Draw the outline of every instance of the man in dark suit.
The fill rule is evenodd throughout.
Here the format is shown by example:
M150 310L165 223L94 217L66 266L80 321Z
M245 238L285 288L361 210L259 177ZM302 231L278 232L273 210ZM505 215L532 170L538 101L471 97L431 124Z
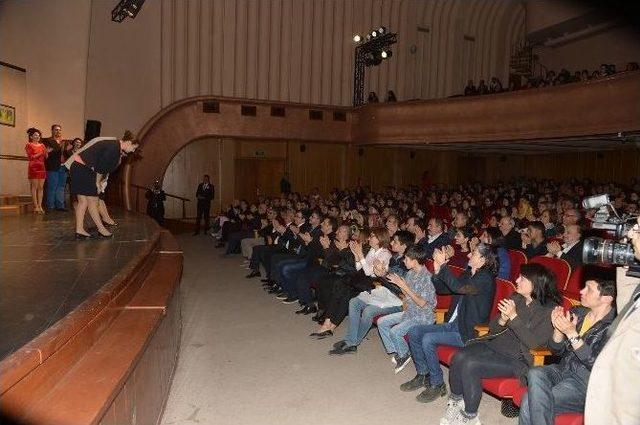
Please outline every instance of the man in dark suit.
M214 198L215 194L214 186L210 183L210 179L209 175L204 175L203 182L199 184L196 192L197 204L197 210L196 229L193 235L198 235L200 232L200 222L204 216L205 227L204 232L205 234L209 228L210 222L210 212L211 202Z
M498 227L505 239L505 248L512 250L522 250L522 243L521 236L515 228L515 220L511 217L502 217L499 222Z
M576 224L566 225L562 238L564 243L561 246L556 240L547 244L547 248L548 252L547 256L552 257L557 257L566 260L570 265L573 270L583 265L582 257L583 243L581 239L582 236L580 227Z
M444 231L444 225L443 221L439 218L434 217L428 221L427 230L428 234L426 243L422 244L425 250L426 254L426 258L433 258L433 254L435 250L442 247L447 245L451 242L448 236Z
M539 221L532 221L528 226L525 232L521 234L522 243L521 247L528 259L530 260L534 257L548 254L547 253L547 245L545 237L545 228L543 223Z

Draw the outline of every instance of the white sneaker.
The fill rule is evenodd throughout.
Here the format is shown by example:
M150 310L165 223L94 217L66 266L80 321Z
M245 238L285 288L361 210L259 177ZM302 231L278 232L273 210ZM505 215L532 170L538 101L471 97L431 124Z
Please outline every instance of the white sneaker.
M447 402L447 406L446 407L445 412L439 423L441 425L453 425L454 423L453 421L457 416L465 407L463 399L456 401L449 398Z
M397 362L395 354L393 354L390 358L390 360L393 365L397 365Z
M453 419L450 423L449 425L481 425L481 423L478 416L477 415L473 418L469 418L464 414L462 410L458 412L458 413Z

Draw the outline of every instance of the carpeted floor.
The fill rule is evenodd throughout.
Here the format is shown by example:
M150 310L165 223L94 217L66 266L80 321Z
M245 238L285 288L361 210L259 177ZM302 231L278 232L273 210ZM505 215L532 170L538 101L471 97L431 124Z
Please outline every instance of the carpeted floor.
M396 376L374 328L355 354L336 357L327 354L332 344L344 335L346 323L339 327L334 337L320 341L311 340L307 335L316 328L308 316L299 317L294 314L297 304L285 305L263 291L259 279L245 279L246 271L239 256L219 258L221 250L215 248L211 237L182 235L177 238L184 250L184 272L181 286L183 325L182 343L179 361L162 423L166 425L208 424L285 425L318 424L380 425L399 424L437 424L447 399L443 398L427 405L414 401L416 393L403 393L398 386L413 377L416 372L412 364ZM515 424L518 420L501 417L499 401L485 394L480 409L480 418L485 425Z

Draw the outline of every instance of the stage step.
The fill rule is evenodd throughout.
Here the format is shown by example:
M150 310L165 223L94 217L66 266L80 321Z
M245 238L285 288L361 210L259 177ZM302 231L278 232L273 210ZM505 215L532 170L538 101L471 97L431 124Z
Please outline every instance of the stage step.
M0 204L0 216L12 216L24 214L28 214L32 213L33 209L33 204L30 202L18 202L11 204Z

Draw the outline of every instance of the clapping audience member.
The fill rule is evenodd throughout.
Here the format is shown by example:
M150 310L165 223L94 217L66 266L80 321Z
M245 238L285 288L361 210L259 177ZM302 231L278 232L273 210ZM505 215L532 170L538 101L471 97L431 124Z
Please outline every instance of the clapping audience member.
M501 218L499 222L498 227L504 238L505 244L505 248L512 250L518 250L522 249L522 242L521 235L517 231L515 227L515 220L511 217L505 217L507 216Z
M349 309L348 313L349 323L344 340L337 342L329 353L335 355L350 353L355 353L358 346L364 338L372 325L374 317L398 312L402 310L402 300L386 286L381 283L387 271L379 260L374 266L374 271L378 278L374 280L374 289L367 291L363 291L349 301ZM408 269L404 260L406 250L413 245L413 235L407 231L398 231L393 237L390 244L393 254L389 262L388 272L403 277L407 273Z
M448 236L444 231L444 224L442 220L438 218L432 218L428 221L427 230L428 234L427 239L427 243L423 245L427 258L432 258L435 249L440 248L449 244L450 240Z
M521 233L522 244L521 246L528 259L538 256L547 254L547 248L544 225L540 221L535 221L530 223L526 229Z
M450 425L467 425L480 423L477 414L482 392L482 379L496 377L524 377L533 363L533 357L529 350L546 345L552 330L551 312L561 301L556 289L554 275L540 264L522 264L520 277L516 280L516 293L509 298L501 300L498 307L500 314L490 322L489 334L476 340L459 351L454 355L449 371L450 395L442 421Z
M71 156L73 147L69 141L62 138L62 127L58 124L51 125L51 136L43 141L47 151L45 164L47 173L46 184L46 202L48 210L66 211L65 200L65 190L68 171L63 165L67 159Z
M562 234L563 244L561 245L556 241L554 241L547 243L547 256L552 257L557 257L566 260L570 265L573 270L583 265L582 255L583 245L581 238L581 231L580 226L573 224L565 227L564 233Z
M505 239L498 229L489 227L480 235L479 241L488 245L493 249L496 255L498 264L497 271L497 277L502 279L509 280L511 272L511 260L508 251L505 246ZM472 239L471 243L472 249L478 244Z
M406 306L405 311L386 315L378 320L378 330L386 352L392 356L392 362L395 366L395 372L399 373L409 362L411 358L408 345L404 338L408 331L416 325L429 325L435 322L436 291L431 280L431 275L424 265L426 254L422 248L413 245L406 250L404 260L406 266L409 270L403 278L396 274L390 274L388 278L390 282L399 287L404 296Z
M413 379L401 385L401 391L413 391L423 387L427 387L416 399L421 402L430 402L447 393L436 350L438 345L443 344L461 347L474 336L474 327L479 324L487 324L495 290L494 278L496 267L496 257L488 246L481 243L469 254L469 268L456 278L447 265L448 258L444 249L437 249L434 253L434 274L432 279L438 294L451 294L453 298L443 324L428 324L412 327L408 333L410 349L417 373Z
M590 373L595 360L607 341L607 332L615 316L614 302L615 298L615 282L606 280L589 280L580 292L581 304L567 312L561 307L554 308L550 315L553 330L549 345L553 353L560 358L559 363L530 369L527 376L528 390L521 403L519 425L553 425L557 414L572 412L583 412Z

